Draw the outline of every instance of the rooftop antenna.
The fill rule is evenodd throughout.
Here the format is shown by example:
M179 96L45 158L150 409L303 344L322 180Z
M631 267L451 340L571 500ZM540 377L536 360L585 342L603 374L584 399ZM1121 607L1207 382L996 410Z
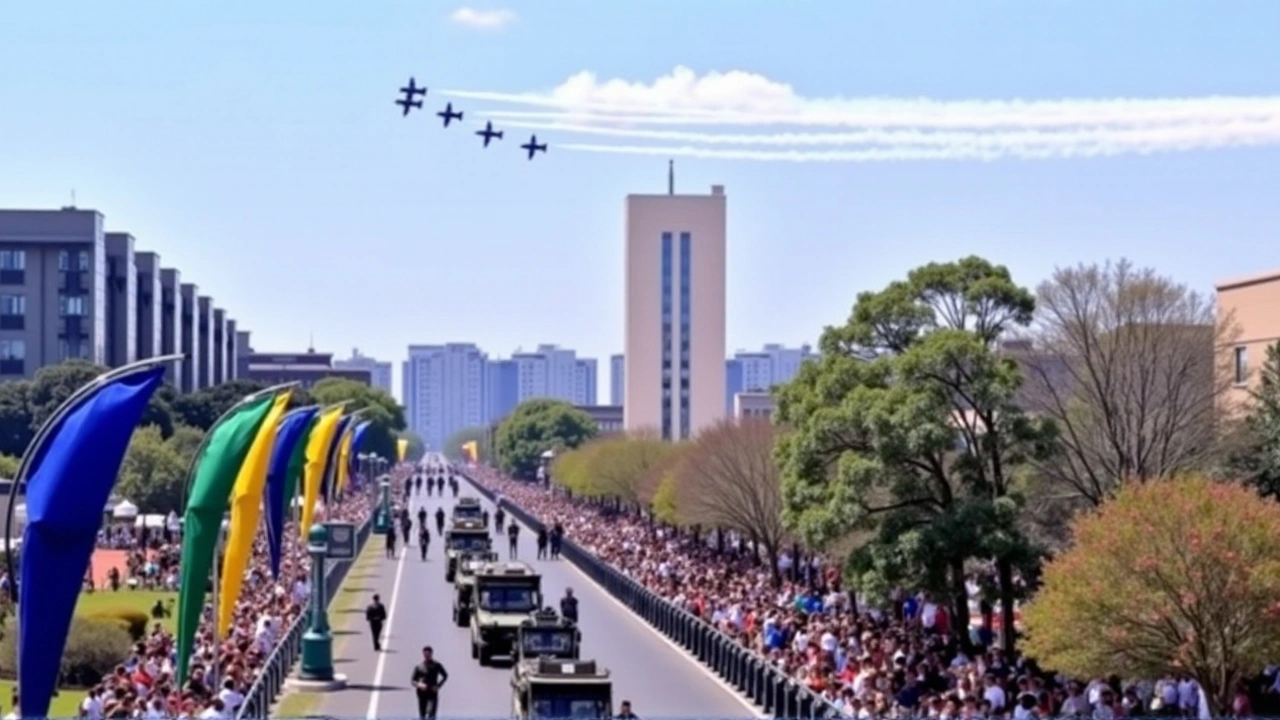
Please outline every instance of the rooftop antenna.
M674 174L674 160L669 158L668 187L668 195L674 195L674 187L675 183Z
M314 333L313 331L309 333L309 345L308 354L315 354L314 339Z

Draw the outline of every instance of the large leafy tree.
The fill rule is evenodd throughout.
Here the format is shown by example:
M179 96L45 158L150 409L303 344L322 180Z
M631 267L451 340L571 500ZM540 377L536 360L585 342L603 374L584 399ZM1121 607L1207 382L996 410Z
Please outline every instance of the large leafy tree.
M534 478L543 453L549 450L556 452L575 448L595 436L597 432L596 423L588 414L563 401L544 399L525 401L501 422L496 434L494 452L500 468L514 476L529 479Z
M679 446L663 441L651 433L614 434L595 438L576 449L557 455L551 470L552 480L582 496L608 498L636 507L650 507L662 478Z
M173 401L173 407L178 420L181 424L202 430L207 430L224 414L245 397L266 388L263 383L251 380L238 379L190 393L176 396Z
M164 513L181 510L184 499L185 483L188 468L182 456L173 443L164 439L158 426L145 426L135 432L123 461L117 486L117 492L136 504L143 513Z
M1229 715L1236 682L1253 674L1280 655L1280 507L1240 485L1190 477L1167 482L1125 486L1097 512L1079 516L1074 525L1075 546L1046 565L1041 589L1022 612L1028 638L1023 649L1041 663L1078 677L1157 677L1169 673L1188 673L1200 683L1216 714Z
M346 401L348 411L363 410L362 419L373 422L365 438L361 451L374 453L394 461L397 456L396 440L398 431L404 430L406 425L403 408L386 392L363 383L343 378L327 378L316 383L310 391L311 399L316 403L323 405Z
M973 557L995 560L1006 648L1013 649L1016 570L1034 565L1036 553L1018 527L1020 503L1013 470L1031 457L1045 455L1052 446L1052 424L1029 419L1014 400L1022 378L1014 362L1000 353L999 342L1010 330L1030 324L1036 303L1032 294L1014 283L1007 269L973 256L958 261L923 265L879 292L861 292L845 325L826 329L821 340L822 360L804 366L794 381L778 390L778 421L791 429L780 438L777 449L784 468L784 519L807 542L820 548L857 531L870 537L849 559L856 582L871 590L906 584L950 593L959 629L969 625L964 563Z

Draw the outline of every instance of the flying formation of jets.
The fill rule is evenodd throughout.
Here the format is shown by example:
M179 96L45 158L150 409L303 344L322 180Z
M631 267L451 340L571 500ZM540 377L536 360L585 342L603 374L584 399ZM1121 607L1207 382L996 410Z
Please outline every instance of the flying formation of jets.
M407 86L400 88L401 97L394 102L402 108L402 117L406 117L415 109L423 109L423 99L428 95L428 87L417 87L415 78L410 76ZM494 129L491 121L486 121L485 127L473 133L483 139L482 148L488 148L493 140L503 140L504 131ZM461 110L455 112L451 102L441 111L435 114L442 119L444 128L448 128L453 120L462 122L464 114ZM536 135L532 135L528 143L518 146L527 153L527 159L531 161L538 152L547 153L547 143L538 144Z

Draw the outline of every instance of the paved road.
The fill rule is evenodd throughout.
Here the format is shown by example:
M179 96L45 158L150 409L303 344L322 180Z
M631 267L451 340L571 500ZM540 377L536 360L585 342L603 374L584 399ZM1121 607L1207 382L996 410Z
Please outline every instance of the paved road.
M382 571L369 577L366 598L378 592L390 610L389 635L382 653L374 653L366 628L360 638L351 638L335 661L337 671L348 676L348 688L326 695L319 714L332 718L415 717L416 702L408 680L424 645L430 645L451 676L442 693L439 715L443 718L495 718L511 716L510 668L500 661L485 669L470 657L468 630L454 626L450 617L452 585L444 581L443 549L430 519L433 536L427 562L420 561L418 545L398 549L398 559L379 559ZM756 718L760 713L682 650L621 605L567 561L536 561L535 536L526 526L520 534L520 558L534 566L543 576L544 604L556 606L566 587L572 587L579 599L584 658L594 658L612 672L615 705L623 699L631 700L638 715L647 718ZM425 506L432 516L438 506L450 510L454 499L414 495L411 512ZM495 548L505 560L507 539L495 537Z

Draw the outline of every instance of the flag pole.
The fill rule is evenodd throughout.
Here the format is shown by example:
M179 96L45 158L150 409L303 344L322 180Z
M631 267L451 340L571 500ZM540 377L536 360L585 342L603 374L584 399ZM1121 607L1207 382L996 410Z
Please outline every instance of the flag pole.
M201 460L215 431L241 408L265 397L277 395L300 385L300 382L295 381L269 387L247 395L222 414L205 433L188 466L182 505L184 509ZM224 517L219 520L217 542L210 572L213 589L213 601L210 605L214 608L213 627L214 648L213 653L213 667L209 670L216 676L219 671L219 664L221 653L221 641L217 607L220 587L221 560L224 538L224 531L222 523L227 519L224 511Z
M99 375L72 393L41 426L23 452L11 483L6 512L4 548L7 569L10 579L8 591L11 601L16 605L18 601L17 575L14 571L12 545L12 524L20 490L27 480L26 476L39 450L52 430L64 417L77 408L89 396L103 386L121 377L162 364L185 359L185 354L179 353L149 358L109 370Z

